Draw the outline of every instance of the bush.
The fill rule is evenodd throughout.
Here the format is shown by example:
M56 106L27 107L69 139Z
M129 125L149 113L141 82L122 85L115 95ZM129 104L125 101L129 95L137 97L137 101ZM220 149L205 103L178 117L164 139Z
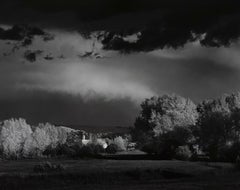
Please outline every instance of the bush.
M100 153L105 153L105 150L102 145L98 144L93 146L94 150L94 154L97 155L102 154Z
M58 145L54 148L50 146L49 145L43 153L43 155L52 157L61 156L67 156L74 157L77 153L77 151L78 153L80 148L81 150L81 146L77 145L73 146L68 146L64 144L60 144Z
M69 146L64 144L57 147L57 156L65 156L74 157L81 148L82 146L77 144L73 146Z
M45 150L44 152L43 150L43 154L44 156L48 156L55 157L57 154L57 147L55 148L51 147L53 146L48 146Z
M143 145L142 144L141 150L149 154L159 154L157 153L161 150L158 148L158 145L161 143L155 143L157 142L153 140L149 142Z
M127 144L125 140L120 136L119 136L115 138L114 137L113 144L115 144L117 146L117 150L120 151L125 151L127 149L126 146Z
M106 149L106 153L111 154L116 154L118 150L118 149L117 145L113 144L110 144Z
M240 156L237 156L235 163L235 167L239 172L240 168Z
M170 131L164 134L158 136L154 138L150 141L144 145L142 146L141 150L150 154L154 154L159 156L159 158L164 159L171 159L175 158L177 148L181 146L185 146L189 144L191 144L192 135L190 130L186 128L181 127L177 127L172 131Z
M155 139L148 143L143 146L141 150L149 154L158 155L159 158L162 159L173 159L175 155L175 152L176 148L171 141L166 140L168 139L159 138L155 138Z
M180 146L176 149L175 154L175 158L181 160L189 160L191 158L192 154L192 153L189 148L188 146Z
M83 146L77 144L75 145L70 146L63 144L64 145L59 145L55 148L49 147L43 152L43 156L44 155L52 157L60 156L77 157L92 157L100 154L105 152L105 150L101 145L97 144L90 144Z
M236 142L231 145L226 146L228 145L226 145L220 149L219 148L217 160L220 161L231 162L235 162L238 157L240 154L240 142Z
M91 157L96 156L100 154L105 152L104 148L100 145L96 144L98 145L93 144L89 144L87 145L82 147L79 152L78 155L78 156L83 157Z
M53 172L62 171L66 168L61 164L53 164L49 162L45 162L45 163L38 164L34 166L33 170L35 171L33 172Z
M87 157L95 155L94 154L94 150L93 146L87 145L85 146L83 146L79 151L77 154L77 156L82 157Z

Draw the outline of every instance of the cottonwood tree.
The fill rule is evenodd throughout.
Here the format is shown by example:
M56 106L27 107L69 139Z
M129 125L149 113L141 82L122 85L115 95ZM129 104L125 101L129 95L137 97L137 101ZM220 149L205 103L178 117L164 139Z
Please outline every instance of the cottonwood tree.
M199 104L197 108L199 115L198 123L194 129L193 133L196 139L196 142L204 152L208 154L212 160L221 160L232 161L238 156L240 149L237 151L235 150L236 146L240 144L240 93L235 93L230 95L225 95L219 98L211 100L206 100Z
M196 109L196 105L190 100L177 95L165 95L158 97L153 97L144 101L141 105L141 111L135 122L135 129L141 131L150 133L155 136L171 131L176 127L188 127L195 124L198 118L198 114Z
M185 134L190 127L196 124L198 116L198 113L196 109L196 105L189 99L176 95L165 95L158 97L153 97L144 101L141 105L141 110L140 114L136 119L135 123L135 127L132 133L134 141L135 140L142 146L148 145L148 148L152 149L152 146L163 145L169 146L167 142L171 144L174 140L172 139L176 137L174 130L180 131ZM159 152L154 148L153 152ZM176 145L181 146L177 142ZM178 142L182 141L180 138ZM176 148L174 142L174 149Z

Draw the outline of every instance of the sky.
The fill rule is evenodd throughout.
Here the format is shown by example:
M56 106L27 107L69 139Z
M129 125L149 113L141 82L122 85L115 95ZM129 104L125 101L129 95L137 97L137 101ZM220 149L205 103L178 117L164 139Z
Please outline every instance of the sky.
M234 0L222 1L204 1L175 0L167 1L141 0L123 1L115 0L114 2L106 0L98 1L94 0L88 1L47 1L11 0L1 2L0 15L0 89L0 119L24 117L29 123L49 122L64 125L132 126L135 118L139 112L141 102L146 98L174 93L191 99L196 103L208 98L212 98L240 90L239 80L240 76L240 44L239 40L240 28L238 2Z

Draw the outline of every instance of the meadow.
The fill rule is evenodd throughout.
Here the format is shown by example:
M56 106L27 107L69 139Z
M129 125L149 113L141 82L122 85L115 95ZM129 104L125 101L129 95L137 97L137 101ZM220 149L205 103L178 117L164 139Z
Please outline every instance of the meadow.
M117 189L124 189L135 190L133 189L146 190L151 189L182 190L219 189L226 189L235 190L240 188L240 171L239 173L231 163L189 162L172 160L168 161L160 160L117 160L95 159L84 159L80 160L68 159L43 159L39 160L35 159L31 159L27 160L0 160L0 190L41 189L52 190L64 189L68 190L83 189ZM37 171L33 168L45 163L62 166L62 170L51 170Z

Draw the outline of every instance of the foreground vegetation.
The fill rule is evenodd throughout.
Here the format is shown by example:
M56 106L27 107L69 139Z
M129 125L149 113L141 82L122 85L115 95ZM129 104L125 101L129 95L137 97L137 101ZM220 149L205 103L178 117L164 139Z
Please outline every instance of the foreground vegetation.
M132 190L137 189L141 190L154 189L173 189L171 190L188 189L196 190L203 189L225 189L227 186L229 190L239 187L240 183L239 181L240 173L236 171L234 166L232 164L220 163L209 163L189 162L177 161L131 160L91 160L73 160L51 159L45 160L29 160L7 161L0 161L0 190L7 189L15 190L26 189L45 189L50 190L65 189L69 190L78 189L123 189L121 188ZM37 169L39 166L43 166L41 170Z

